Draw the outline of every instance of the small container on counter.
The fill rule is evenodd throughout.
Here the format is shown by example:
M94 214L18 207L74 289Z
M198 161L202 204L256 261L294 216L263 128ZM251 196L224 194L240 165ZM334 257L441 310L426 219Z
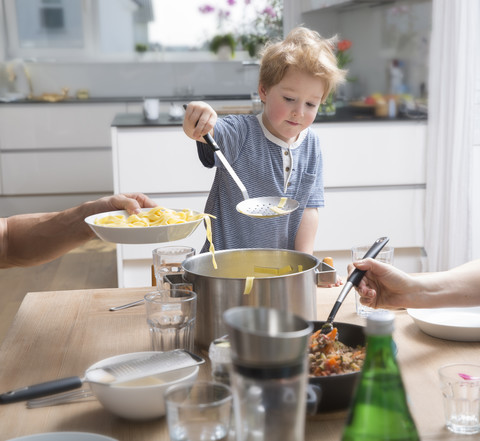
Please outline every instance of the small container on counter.
M211 362L212 378L215 381L230 385L231 360L230 349L230 343L227 335L214 340L213 340L209 347L209 357Z

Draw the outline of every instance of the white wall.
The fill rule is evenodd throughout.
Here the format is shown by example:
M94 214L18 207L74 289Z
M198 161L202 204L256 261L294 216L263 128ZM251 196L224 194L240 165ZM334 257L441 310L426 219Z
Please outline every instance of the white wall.
M46 92L60 92L61 88L68 87L73 95L77 89L88 89L91 97L132 97L186 95L228 95L249 94L257 90L258 72L258 65L245 64L231 61L225 62L216 61L214 62L107 62L84 63L46 62L28 63L27 65L32 77L34 91L37 95Z

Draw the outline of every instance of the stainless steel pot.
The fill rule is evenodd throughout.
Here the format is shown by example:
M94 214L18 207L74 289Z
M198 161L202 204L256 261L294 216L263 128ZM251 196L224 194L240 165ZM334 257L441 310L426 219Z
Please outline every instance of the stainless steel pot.
M324 284L335 283L336 273L334 269L311 255L295 251L274 249L237 249L215 252L218 268L214 270L211 253L205 253L190 257L183 262L183 279L192 286L197 295L197 314L195 334L196 344L206 349L213 340L228 333L222 318L223 312L232 307L244 306L268 307L289 311L307 320L316 320L316 287ZM250 281L247 277L255 276L250 290Z

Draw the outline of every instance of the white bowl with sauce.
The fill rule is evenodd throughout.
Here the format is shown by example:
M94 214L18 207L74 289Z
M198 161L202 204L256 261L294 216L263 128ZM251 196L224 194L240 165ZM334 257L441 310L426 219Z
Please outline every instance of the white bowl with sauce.
M155 376L151 376L115 385L110 385L98 383L90 383L91 389L104 408L113 414L126 419L135 420L150 420L161 417L165 415L165 410L164 393L171 385L187 382L193 383L197 378L199 370L199 366L193 366L168 372ZM105 359L91 366L89 369L99 368L103 365L117 362L127 360L133 356L140 356L149 352L140 352L133 354L124 354Z

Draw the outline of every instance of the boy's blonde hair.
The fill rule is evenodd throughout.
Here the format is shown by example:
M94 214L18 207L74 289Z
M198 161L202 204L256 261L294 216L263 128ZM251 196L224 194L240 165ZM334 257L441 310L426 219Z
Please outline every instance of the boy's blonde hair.
M327 98L331 91L335 90L336 86L345 81L347 71L338 68L336 56L334 50L337 39L336 36L329 39L322 38L319 33L303 27L297 27L292 30L283 41L268 43L264 49L262 56L259 77L259 82L267 90L280 82L289 67L295 67L301 71L322 79L325 87L322 102Z

